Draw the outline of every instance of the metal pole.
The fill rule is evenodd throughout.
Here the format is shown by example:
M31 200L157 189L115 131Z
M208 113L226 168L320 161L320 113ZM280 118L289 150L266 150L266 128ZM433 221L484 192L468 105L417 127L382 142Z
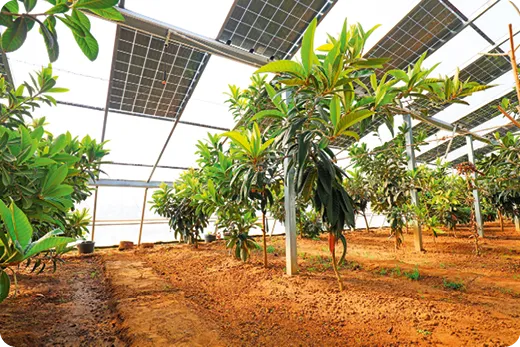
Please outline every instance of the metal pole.
M413 146L413 135L411 115L407 114L403 116L405 124L407 125L408 129L405 135L406 143L406 150L408 157L408 170L416 170L416 161L415 154ZM414 236L414 246L416 251L423 251L423 246L421 224L416 220L412 220L412 228ZM418 195L416 189L411 189L410 193L412 205L419 206L419 201Z
M296 274L298 269L297 260L296 229L295 191L294 172L294 168L289 170L289 158L284 158L284 170L285 182L284 191L285 213L285 228L286 250L286 271L289 276L292 276Z
M94 241L95 228L95 224L97 211L97 206L98 192L98 188L96 185L94 196L94 204L93 217L92 224L91 237L91 241Z
M481 209L480 199L478 191L475 186L473 191L474 201L475 216L477 227L478 233L480 237L484 237L483 224ZM467 135L466 138L468 149L468 156L469 162L475 165L475 160L473 142L471 135ZM476 173L472 173L475 180L476 178Z
M145 188L143 203L142 212L140 223L140 227L138 241L138 246L142 245L141 244L141 241L142 235L144 218L146 206L147 194L148 188Z
M112 82L112 79L115 68L117 49L120 33L120 27L118 26L116 30L114 43L110 76L104 113L101 138L101 142L105 141L106 129L108 116ZM98 192L99 188L96 184L95 189L94 202L94 206L92 224L92 241L94 241L94 235L96 222L97 210L97 206ZM100 177L97 175L97 179Z

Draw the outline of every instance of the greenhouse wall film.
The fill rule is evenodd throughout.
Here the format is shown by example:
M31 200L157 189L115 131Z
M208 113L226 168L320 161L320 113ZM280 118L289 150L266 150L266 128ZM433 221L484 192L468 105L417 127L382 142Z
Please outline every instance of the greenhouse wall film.
M389 346L427 345L458 346L511 346L520 338L520 81L517 62L520 22L520 2L501 0L403 0L399 1L309 0L138 1L134 0L9 0L0 5L0 41L0 344L11 346Z

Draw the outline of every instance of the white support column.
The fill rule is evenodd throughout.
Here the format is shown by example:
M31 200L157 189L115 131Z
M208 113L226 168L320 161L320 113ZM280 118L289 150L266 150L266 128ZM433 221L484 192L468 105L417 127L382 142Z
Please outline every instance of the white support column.
M513 221L514 219L515 229L518 232L520 232L520 219L519 217L515 215Z
M284 168L285 184L284 188L285 210L285 228L286 250L286 271L289 276L292 276L296 274L298 270L297 261L296 228L296 218L295 201L296 199L294 177L294 169L288 170L289 160L287 157L284 161Z
M411 116L408 114L402 116L405 123L408 128L408 130L405 136L406 140L406 149L408 157L408 170L416 170L416 161L415 154L413 146L413 136ZM420 223L415 219L412 223L412 228L414 236L414 246L415 250L419 252L423 250L422 232ZM410 192L411 197L411 201L413 205L418 206L419 202L417 191L413 188Z
M483 224L482 216L481 211L481 207L479 194L476 188L473 190L474 202L475 216L477 227L478 233L480 237L484 237ZM466 139L468 148L468 158L470 163L475 164L474 150L472 136L470 135L466 135ZM473 176L476 180L476 173L473 173Z

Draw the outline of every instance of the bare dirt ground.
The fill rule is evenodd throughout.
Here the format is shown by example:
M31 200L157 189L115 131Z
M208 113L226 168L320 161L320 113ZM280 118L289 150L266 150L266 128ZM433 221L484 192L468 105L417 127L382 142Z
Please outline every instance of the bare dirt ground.
M260 252L255 252L250 262L244 264L229 256L222 242L204 245L197 250L187 245L160 246L150 250L127 251L105 250L87 260L73 257L54 274L26 275L20 277L21 295L0 305L0 333L6 342L14 346L62 345L205 346L397 346L420 345L457 346L510 346L520 337L520 236L510 224L503 233L494 222L486 225L486 239L481 240L482 255L477 257L466 230L457 230L457 236L425 237L426 253L414 253L411 235L406 237L404 249L396 252L386 230L346 233L349 244L348 262L340 270L345 283L346 291L338 292L326 240L298 240L299 274L293 277L285 276L284 238L276 237L269 241L269 269L263 269Z
M38 275L31 273L18 273L19 294L15 297L6 299L0 306L0 334L5 342L11 346L122 346L127 345L119 339L119 334L114 306L110 298L110 288L107 286L99 257L67 257L67 263L59 267L56 273L46 271ZM14 289L12 285L12 294Z

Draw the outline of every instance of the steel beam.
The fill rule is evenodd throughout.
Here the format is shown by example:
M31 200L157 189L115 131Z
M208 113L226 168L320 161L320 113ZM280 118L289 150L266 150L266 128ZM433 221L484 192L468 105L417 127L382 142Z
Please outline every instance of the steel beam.
M118 24L120 25L141 31L165 40L170 35L170 40L189 46L200 51L219 56L256 67L262 66L269 62L268 58L228 45L211 38L203 36L181 28L142 15L126 9L119 8L120 13L124 16L125 21Z
M407 114L403 116L403 118L408 130L405 135L406 143L406 150L408 158L408 169L412 171L416 170L416 163L415 152L413 146L413 135L411 115ZM422 231L420 223L415 219L412 223L412 227L414 238L414 244L415 250L419 252L423 251ZM416 189L411 189L410 193L412 206L419 206L419 201L418 194Z
M296 212L295 208L296 200L294 176L294 168L289 169L289 158L284 158L284 174L285 178L284 191L285 215L285 228L286 250L286 271L289 276L292 276L296 274L298 270L297 257L296 232Z
M172 182L147 181L129 180L107 179L100 179L93 181L89 181L88 185L93 186L118 187L141 188L159 188L162 183L166 183L167 185L171 185L174 183Z
M139 113L122 111L121 110L109 109L109 112L137 117L146 118L163 121L173 122L177 120L174 118L153 116ZM215 126L199 123L187 121L179 120L179 123L182 124L199 127L217 130L225 131L229 131L231 129L222 127ZM100 111L104 111L105 109L101 107L87 105L57 100L57 104L60 104L75 107Z
M475 216L477 227L478 233L480 237L484 237L483 225L483 221L481 211L481 206L479 194L476 186L473 191ZM475 159L473 143L472 136L467 134L466 138L468 149L468 156L469 162L475 165ZM472 173L475 180L476 178L476 173Z

